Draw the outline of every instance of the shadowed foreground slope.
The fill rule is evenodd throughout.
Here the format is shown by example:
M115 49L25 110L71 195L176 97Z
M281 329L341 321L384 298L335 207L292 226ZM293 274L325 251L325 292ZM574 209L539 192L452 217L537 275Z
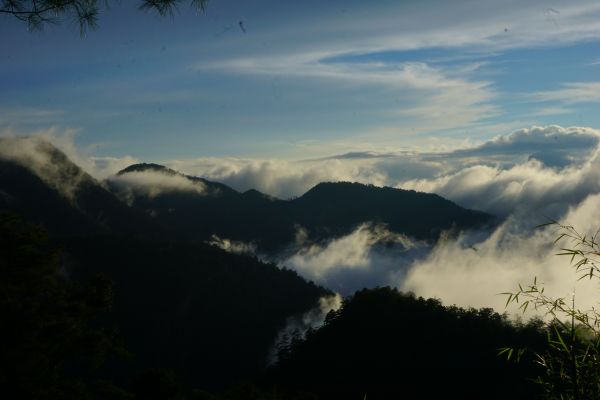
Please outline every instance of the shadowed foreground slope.
M266 366L268 353L279 330L283 328L288 317L303 313L316 306L320 297L331 293L311 283L307 283L294 272L263 263L253 258L231 254L208 245L105 237L73 240L64 243L73 275L81 279L100 271L114 281L115 301L112 321L119 327L126 348L135 355L128 365L126 375L149 368L170 368L183 377L187 387L220 388L256 374Z
M293 340L280 352L280 361L269 373L266 382L286 389L315 393L322 399L363 399L365 394L369 400L398 398L499 399L536 399L538 387L528 379L535 378L537 372L533 366L525 363L511 365L503 358L497 356L498 349L506 346L540 348L545 345L545 335L542 331L540 321L528 325L512 324L505 318L489 309L465 309L454 307L444 307L438 300L418 298L387 288L360 291L345 301L341 309L330 313L323 328L310 333L305 340Z

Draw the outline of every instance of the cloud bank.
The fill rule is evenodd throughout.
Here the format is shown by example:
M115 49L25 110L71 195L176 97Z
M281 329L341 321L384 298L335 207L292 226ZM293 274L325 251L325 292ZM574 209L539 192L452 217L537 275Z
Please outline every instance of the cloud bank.
M404 290L411 290L422 296L440 298L447 304L493 307L498 310L503 311L507 297L498 293L516 291L518 284L526 285L532 283L534 278L545 287L545 293L554 297L567 297L575 292L577 306L583 310L598 306L598 295L600 288L598 281L585 279L578 281L579 276L570 265L569 257L556 256L560 247L569 247L574 244L564 240L553 247L553 243L559 233L555 228L537 229L525 229L510 219L488 237L482 240L474 240L468 233L455 240L438 244L426 258L415 263L402 281L398 281L394 284ZM562 222L572 224L581 232L589 234L597 231L600 226L600 195L594 194L575 206L563 217Z
M409 180L396 185L403 188L437 193L452 200L465 207L482 210L504 217L514 214L522 215L532 213L540 220L550 217L557 218L571 206L583 201L588 195L600 192L600 157L598 149L598 131L584 128L572 128L549 127L520 130L507 137L498 138L475 149L457 151L449 156L465 159L476 158L473 163L455 172L430 178ZM521 157L527 156L526 161L504 161L504 157L515 158L520 152Z

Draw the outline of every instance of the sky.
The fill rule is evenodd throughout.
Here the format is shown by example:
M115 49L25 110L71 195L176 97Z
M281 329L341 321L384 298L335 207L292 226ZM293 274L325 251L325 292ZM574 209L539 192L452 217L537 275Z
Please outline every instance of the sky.
M596 112L600 98L600 4L596 1L376 1L306 1L302 2L211 0L204 15L182 4L172 18L139 11L135 2L115 2L99 16L99 28L80 37L77 25L69 21L44 27L42 32L29 32L24 24L7 16L1 19L0 34L4 39L4 55L0 68L0 133L26 135L51 129L73 135L76 145L99 156L130 157L146 161L182 160L203 157L298 160L327 157L354 152L447 152L479 145L522 128L550 125L600 127L600 114Z

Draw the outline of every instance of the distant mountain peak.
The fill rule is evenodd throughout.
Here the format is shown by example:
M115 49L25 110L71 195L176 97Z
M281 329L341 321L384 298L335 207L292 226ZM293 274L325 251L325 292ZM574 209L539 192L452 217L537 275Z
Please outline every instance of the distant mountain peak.
M149 171L154 172L159 172L169 174L171 175L180 174L180 173L172 169L162 165L154 163L136 163L138 164L133 164L119 171L116 175L120 176L127 173L140 172L145 172Z
M221 183L209 181L203 178L189 175L156 163L138 163L126 167L105 181L110 190L127 203L131 205L136 195L153 198L159 196L177 196L181 194L190 195L220 197L239 194L236 191Z
M278 200L277 198L261 192L255 189L250 189L246 191L241 194L246 198L252 198L264 200L270 200L275 201L273 200Z

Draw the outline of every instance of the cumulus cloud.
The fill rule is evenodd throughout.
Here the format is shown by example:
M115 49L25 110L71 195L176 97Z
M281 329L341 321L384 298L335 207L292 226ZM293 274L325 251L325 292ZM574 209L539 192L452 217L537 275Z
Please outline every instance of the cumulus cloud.
M475 163L453 173L445 174L432 178L408 180L397 185L404 188L437 193L452 200L465 207L482 210L505 217L515 213L522 215L531 214L539 220L545 217L559 218L572 205L581 202L589 195L600 192L600 156L598 150L598 131L584 128L573 128L547 127L519 131L506 138L498 138L473 150L457 151L451 155L462 157L472 156L477 158ZM520 163L494 164L480 160L488 153L490 158L501 157L505 154L514 158L507 149L529 149L529 151L520 151L521 155L529 154L528 160ZM559 158L564 168L553 168L535 157L545 159ZM572 138L572 143L566 144Z
M466 160L473 157L476 161L491 162L496 162L510 165L530 159L536 159L551 167L563 167L573 165L581 165L590 157L598 145L600 137L600 132L591 128L575 127L565 128L558 126L549 126L545 127L536 127L521 129L505 136L500 136L473 148L456 150L446 156Z

